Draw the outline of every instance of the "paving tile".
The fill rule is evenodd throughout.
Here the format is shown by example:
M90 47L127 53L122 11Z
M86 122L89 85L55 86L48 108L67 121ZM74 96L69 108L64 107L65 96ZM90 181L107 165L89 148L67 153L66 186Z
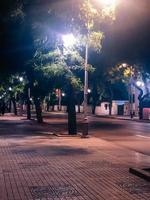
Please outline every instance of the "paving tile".
M150 162L150 157L135 153L134 151L124 149L106 141L92 137L87 139L83 139L72 137L72 138L42 136L33 136L29 134L27 136L17 137L9 136L5 137L3 134L0 138L0 199L5 200L76 200L150 200L150 183L143 180L129 173L129 167L134 166L143 166Z

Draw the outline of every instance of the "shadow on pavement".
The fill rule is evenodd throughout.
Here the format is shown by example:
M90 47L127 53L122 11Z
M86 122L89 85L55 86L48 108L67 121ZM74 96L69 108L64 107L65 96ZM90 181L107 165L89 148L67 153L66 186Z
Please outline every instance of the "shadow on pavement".
M38 157L39 155L39 154L43 156L67 156L84 155L90 154L93 152L82 148L76 148L65 146L39 146L35 148L26 148L28 149L24 148L16 149L12 150L12 153L15 154L34 154L35 157L36 155L36 153Z

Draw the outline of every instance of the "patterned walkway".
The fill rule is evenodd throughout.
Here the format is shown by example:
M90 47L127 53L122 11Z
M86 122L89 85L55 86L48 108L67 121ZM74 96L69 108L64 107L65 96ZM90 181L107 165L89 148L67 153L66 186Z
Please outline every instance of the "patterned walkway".
M150 166L150 157L122 148L116 146L109 142L92 137L86 139L82 139L78 137L59 137L51 135L39 134L30 134L33 127L31 123L26 130L24 126L29 123L23 120L19 122L17 117L15 121L5 121L0 123L0 200L150 200L150 183L135 176L129 173L129 167L141 167ZM3 134L10 130L10 134Z

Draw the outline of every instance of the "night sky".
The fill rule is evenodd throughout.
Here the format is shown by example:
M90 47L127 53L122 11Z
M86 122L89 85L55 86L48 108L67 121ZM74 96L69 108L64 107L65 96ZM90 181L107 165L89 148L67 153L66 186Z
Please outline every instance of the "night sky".
M106 56L109 55L111 61L114 62L118 62L116 61L122 62L139 63L147 65L149 65L150 57L149 49L150 45L150 11L149 13L150 7L150 1L148 0L129 0L131 1L120 0L120 4L118 6L117 10L116 21L112 24L114 25L109 26L107 31L106 34L106 38L104 42L104 46L103 51L104 57L108 57Z

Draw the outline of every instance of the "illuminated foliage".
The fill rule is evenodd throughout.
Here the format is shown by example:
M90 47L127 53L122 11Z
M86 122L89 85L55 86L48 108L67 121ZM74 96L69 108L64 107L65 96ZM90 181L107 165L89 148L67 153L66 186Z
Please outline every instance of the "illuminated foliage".
M88 42L89 47L93 48L94 50L99 51L102 47L102 41L104 38L104 34L101 29L101 23L103 23L106 18L108 18L112 21L115 20L115 4L102 6L103 5L97 6L97 4L98 2L95 3L89 0L85 0L82 4L80 8L80 21L81 19L83 29L85 32L82 37L86 37L87 38L82 41Z

